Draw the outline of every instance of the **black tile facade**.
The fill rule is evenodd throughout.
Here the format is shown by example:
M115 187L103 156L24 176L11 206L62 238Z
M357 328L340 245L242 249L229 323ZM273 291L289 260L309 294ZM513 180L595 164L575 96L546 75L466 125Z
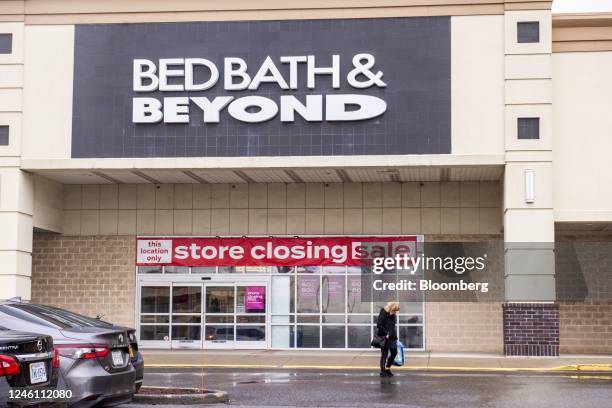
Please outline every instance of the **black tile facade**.
M539 22L535 21L536 22L517 22L517 43L539 43Z
M446 154L451 152L450 47L450 19L446 17L272 21L76 25L72 157L171 157L373 155L398 154ZM269 97L278 103L280 95L291 94L303 101L307 94L335 94L353 93L377 96L387 101L387 111L379 117L359 122L307 122L297 115L294 123L282 123L278 117L264 123L250 124L237 121L224 109L217 124L203 124L201 110L191 103L189 124L132 124L132 97L205 96L232 95L236 97L258 95ZM330 76L317 76L317 89L307 90L305 64L299 64L299 90L282 90L275 84L264 84L256 91L227 91L223 89L223 57L239 57L245 59L252 77L267 55L271 56L284 77L288 79L288 66L279 62L280 56L315 55L318 66L330 66L333 53L341 55L341 88L333 90ZM214 62L220 70L220 82L210 90L194 92L160 92L136 93L132 91L133 58L145 58L156 62L160 58L205 58ZM351 88L346 80L353 56L359 53L371 53L377 59L373 71L382 70L387 88L372 87L362 90Z

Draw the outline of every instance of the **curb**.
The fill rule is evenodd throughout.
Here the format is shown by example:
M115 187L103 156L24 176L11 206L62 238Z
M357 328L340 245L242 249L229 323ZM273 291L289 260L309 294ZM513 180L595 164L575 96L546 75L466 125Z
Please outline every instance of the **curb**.
M580 364L576 365L569 365L554 367L476 367L446 366L415 367L409 366L395 367L396 370L407 371L431 371L492 372L560 372L605 372L612 371L612 364ZM230 365L224 364L148 364L147 368L212 368L277 369L295 369L340 370L377 370L379 366L357 366L303 365L246 365L234 364Z
M194 405L207 404L228 403L228 396L227 392L218 390L205 390L205 394L161 394L155 395L135 394L132 403L153 404L151 405L172 403L174 405ZM176 389L172 387L147 387L143 386L141 390L148 388L163 389Z

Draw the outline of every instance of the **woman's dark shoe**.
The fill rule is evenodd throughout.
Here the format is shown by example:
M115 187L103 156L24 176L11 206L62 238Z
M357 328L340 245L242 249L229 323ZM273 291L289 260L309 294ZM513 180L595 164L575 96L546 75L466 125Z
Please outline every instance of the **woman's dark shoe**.
M394 375L391 371L387 369L385 372L387 377L393 377Z
M382 371L384 372L380 372L379 375L381 377L389 377L388 372L386 371Z

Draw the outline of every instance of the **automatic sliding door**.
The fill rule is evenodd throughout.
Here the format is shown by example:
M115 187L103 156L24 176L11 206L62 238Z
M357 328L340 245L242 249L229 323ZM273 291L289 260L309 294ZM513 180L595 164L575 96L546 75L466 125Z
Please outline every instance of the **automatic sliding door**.
M241 348L266 348L266 310L267 288L265 284L254 284L236 285L236 347Z
M235 334L235 289L234 285L205 285L205 343L207 347L218 348L231 348L234 346Z
M202 326L202 284L176 283L172 285L172 328L171 332L172 344L172 348L202 348L202 342L201 330Z

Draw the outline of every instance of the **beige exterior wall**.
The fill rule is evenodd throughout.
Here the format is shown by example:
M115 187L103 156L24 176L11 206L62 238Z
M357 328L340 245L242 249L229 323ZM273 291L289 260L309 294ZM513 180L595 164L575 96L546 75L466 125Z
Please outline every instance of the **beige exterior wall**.
M608 302L571 303L562 302L560 305L560 352L572 354L584 353L588 354L597 353L603 353L612 354L612 303Z
M577 222L612 221L612 161L609 156L612 151L612 95L610 91L612 87L612 52L584 52L580 53L555 53L553 57L555 108L553 112L555 141L554 162L554 178L559 181L554 184L555 221L573 221Z
M499 182L416 182L412 183L326 183L212 184L64 185L62 233L69 235L128 235L140 234L161 235L334 234L501 234L501 191Z
M503 351L503 319L501 302L474 303L470 302L428 302L425 307L426 317L425 321L426 339L426 350L437 352L468 352L499 353Z
M93 317L103 314L105 319L117 324L133 327L135 323L134 317L135 287L134 247L134 236L124 236L74 237L43 233L36 233L34 240L32 274L32 301L64 308Z
M39 176L33 176L34 188L33 227L35 228L55 232L61 232L62 213L63 207L63 186L55 181Z
M26 58L28 62L25 66L25 90L23 158L43 158L48 159L69 158L71 149L72 109L74 42L74 26L26 26L25 31L26 41L28 45L25 50Z
M502 51L504 44L504 17L500 16L454 16L451 20L451 94L452 116L451 137L453 154L504 154L504 57Z

